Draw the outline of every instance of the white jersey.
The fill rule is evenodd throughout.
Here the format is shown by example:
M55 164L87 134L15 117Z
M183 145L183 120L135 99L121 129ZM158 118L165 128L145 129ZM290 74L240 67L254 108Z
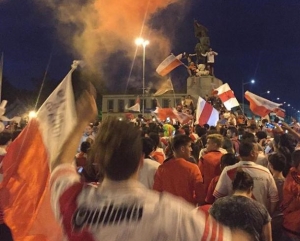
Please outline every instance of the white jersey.
M141 168L139 170L139 180L143 185L149 189L151 189L153 188L154 178L156 171L160 165L157 161L150 159L147 158L143 160L143 164Z
M268 169L262 166L250 161L240 161L234 165L225 167L221 174L213 195L218 198L232 194L232 182L235 177L236 172L238 167L240 167L253 178L254 182L253 193L253 198L262 204L267 208L269 207L269 202L279 202L278 191L274 179Z
M222 227L212 220L207 218L202 212L195 211L193 206L190 205L183 200L175 198L169 194L160 194L147 189L137 181L131 180L117 182L105 179L101 185L97 188L80 183L79 178L73 166L69 164L64 164L57 167L51 175L51 201L56 217L61 221L67 240L74 241L84 240L85 241L150 241L154 240L159 241L186 241L191 240L195 241L206 240L231 240L231 234L229 230Z

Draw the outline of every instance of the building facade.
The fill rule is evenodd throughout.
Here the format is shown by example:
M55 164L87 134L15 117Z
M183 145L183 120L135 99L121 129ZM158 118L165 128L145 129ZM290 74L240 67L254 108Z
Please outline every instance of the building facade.
M145 116L150 116L151 112L155 110L157 106L163 108L174 107L181 103L182 98L190 95L194 103L197 103L198 97L200 96L203 98L210 95L213 89L217 88L224 83L218 78L212 76L208 76L196 77L192 76L187 79L187 91L184 93L177 93L170 91L160 96L155 97L151 94L145 94L144 99L142 93L138 93L129 95L124 94L122 95L103 95L102 106L102 118L103 118L109 115L114 116L120 117L120 118L124 117L124 114L128 112L125 108L126 106L130 107L136 104L137 95L140 99L140 105L141 113L144 107L144 112ZM140 113L133 113L137 116Z

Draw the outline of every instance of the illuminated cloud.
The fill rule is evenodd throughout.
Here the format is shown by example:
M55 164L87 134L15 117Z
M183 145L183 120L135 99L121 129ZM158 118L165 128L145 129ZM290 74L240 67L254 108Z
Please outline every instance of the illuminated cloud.
M142 51L141 46L138 50L134 42L136 37L142 36L144 38L149 40L150 44L147 48L147 67L151 67L155 69L156 65L170 53L170 39L175 26L176 21L167 21L173 25L159 29L150 27L153 23L151 19L153 15L165 9L171 5L177 4L179 9L186 0L145 0L141 1L133 0L126 0L122 1L118 0L103 1L99 0L92 1L86 0L76 0L72 1L66 0L46 0L42 2L38 1L41 7L41 10L45 9L45 4L52 9L57 22L58 19L58 34L59 38L71 52L80 57L86 62L91 71L101 74L101 79L111 79L105 82L115 82L111 78L115 78L119 76L111 71L117 71L121 64L127 66L120 69L124 72L120 74L126 78L120 76L122 83L135 78L128 73L135 74L134 69L130 72L132 63L136 56L140 58ZM169 32L162 31L162 29L169 29ZM165 25L162 20L160 25ZM141 61L136 61L138 66ZM113 54L114 58L110 58ZM117 69L114 65L118 65Z

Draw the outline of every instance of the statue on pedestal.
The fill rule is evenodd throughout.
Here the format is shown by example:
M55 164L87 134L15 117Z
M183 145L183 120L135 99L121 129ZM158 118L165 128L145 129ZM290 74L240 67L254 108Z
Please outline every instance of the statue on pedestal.
M194 29L195 37L200 41L196 44L195 49L195 50L197 58L197 64L206 64L206 58L202 55L206 55L204 54L209 51L210 45L210 39L208 35L208 29L204 26L198 23L197 20L194 20Z

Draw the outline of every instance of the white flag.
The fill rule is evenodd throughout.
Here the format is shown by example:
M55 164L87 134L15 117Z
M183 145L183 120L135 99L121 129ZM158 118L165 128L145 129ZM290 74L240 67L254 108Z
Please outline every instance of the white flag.
M172 82L170 78L168 80L164 82L161 86L153 95L154 96L158 96L162 95L168 91L173 90L174 90Z

